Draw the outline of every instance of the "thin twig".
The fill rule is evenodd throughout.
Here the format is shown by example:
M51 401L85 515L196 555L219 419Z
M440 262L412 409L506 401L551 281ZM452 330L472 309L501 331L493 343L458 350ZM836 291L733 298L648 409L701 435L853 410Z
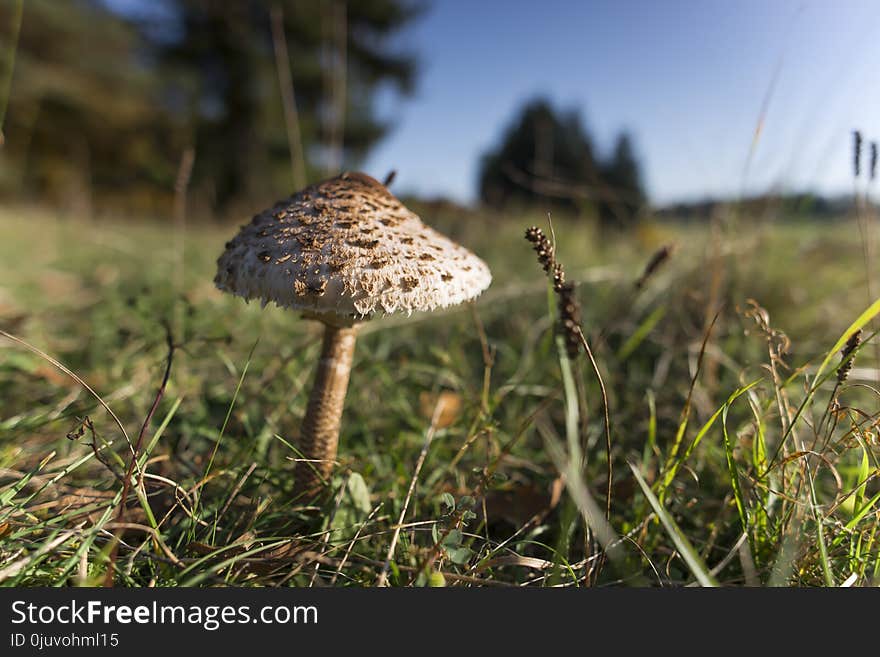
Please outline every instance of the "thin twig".
M79 425L77 429L66 434L67 439L75 442L85 434L87 428L91 436L91 442L87 443L96 459L121 483L123 483L123 475L119 473L101 452L103 448L99 448L97 444L97 433L94 424L88 415L87 415L79 421Z

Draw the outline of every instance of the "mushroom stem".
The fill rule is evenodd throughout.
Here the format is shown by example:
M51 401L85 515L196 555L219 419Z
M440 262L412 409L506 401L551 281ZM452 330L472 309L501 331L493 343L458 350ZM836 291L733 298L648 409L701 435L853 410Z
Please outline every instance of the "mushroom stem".
M347 327L338 327L327 324L325 328L322 350L301 431L300 448L304 461L295 468L295 493L300 494L313 492L323 484L332 470L337 453L338 441L341 419L352 363L358 325Z

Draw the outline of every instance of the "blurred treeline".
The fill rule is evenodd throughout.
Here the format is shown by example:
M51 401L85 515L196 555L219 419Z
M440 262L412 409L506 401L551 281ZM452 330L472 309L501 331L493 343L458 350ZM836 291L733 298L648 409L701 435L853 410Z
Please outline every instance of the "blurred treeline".
M385 86L405 94L413 89L417 63L412 53L397 51L392 42L395 35L418 15L423 6L403 0L0 0L0 53L3 73L15 65L0 151L0 198L34 200L79 213L118 212L168 214L177 179L189 177L188 200L197 213L234 213L238 205L273 201L278 192L356 164L390 127L375 114L374 97ZM180 171L187 152L194 154L191 171ZM20 31L15 17L23 5Z
M619 132L607 153L599 150L578 109L559 110L548 99L539 97L525 103L509 123L497 144L482 156L479 173L479 193L482 204L497 209L533 209L561 211L567 214L597 220L603 225L627 229L642 218L704 221L726 214L734 205L740 215L755 218L800 218L829 219L847 216L853 209L854 199L852 193L830 198L819 193L774 189L752 197L728 198L712 198L671 204L665 207L650 207L640 162L633 139L627 131Z

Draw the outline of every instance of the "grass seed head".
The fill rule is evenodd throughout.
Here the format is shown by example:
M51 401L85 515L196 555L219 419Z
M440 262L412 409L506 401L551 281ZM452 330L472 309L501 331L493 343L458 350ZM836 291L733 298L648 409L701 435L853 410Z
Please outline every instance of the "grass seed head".
M555 256L553 247L549 240L540 228L533 226L526 230L525 237L531 243L545 272L548 273L553 269Z
M564 268L562 264L555 261L555 253L552 245L543 231L534 225L526 230L525 238L532 243L541 265L552 281L557 300L559 330L565 340L567 353L572 360L580 353L581 343L579 334L581 321L580 307L576 297L574 282L566 282Z
M876 141L872 141L870 144L869 174L869 178L872 182L876 177L878 154L878 145Z
M854 175L856 179L860 176L861 168L862 141L863 141L861 132L858 130L853 130L853 155Z
M557 290L559 319L560 330L564 338L567 352L570 359L575 359L580 352L581 347L580 330L581 316L579 303L577 299L575 285L571 282L561 284Z
M847 379L852 368L854 359L854 353L861 343L861 328L850 335L846 343L841 351L841 363L837 370L837 379L839 383L844 383Z
M553 284L554 290L557 294L560 293L565 285L565 274L564 269L561 263L556 263L553 268Z
M675 249L675 244L665 244L652 254L652 255L635 285L637 289L642 288L646 283L672 255Z

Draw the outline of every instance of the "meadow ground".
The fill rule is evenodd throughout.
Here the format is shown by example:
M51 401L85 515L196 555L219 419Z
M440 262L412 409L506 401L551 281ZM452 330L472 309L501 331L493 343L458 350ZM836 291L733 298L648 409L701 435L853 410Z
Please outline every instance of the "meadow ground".
M23 344L0 336L0 585L101 584L112 561L116 585L374 585L386 569L389 584L576 586L624 584L836 585L875 583L880 573L877 414L880 358L865 310L871 305L861 233L852 217L833 222L739 216L733 206L709 223L649 223L625 235L601 233L583 222L554 220L559 260L577 286L584 328L605 385L610 419L611 471L610 517L605 521L609 470L602 396L597 377L583 353L570 363L555 338L552 292L523 232L532 224L548 229L544 215L457 217L451 211L424 209L423 218L485 258L494 273L494 283L476 304L429 315L378 318L365 326L358 343L343 422L339 460L330 489L309 506L292 502L294 446L321 340L318 326L280 309L244 303L213 289L214 262L237 225L195 222L180 231L168 222L82 221L30 209L5 209L0 217L0 328L59 361L97 394ZM839 350L855 322L866 325L850 376L838 385ZM674 242L674 255L638 290L634 284L654 251ZM126 514L117 510L132 449L142 432ZM167 326L174 345L169 381L154 413L149 415L168 362Z

